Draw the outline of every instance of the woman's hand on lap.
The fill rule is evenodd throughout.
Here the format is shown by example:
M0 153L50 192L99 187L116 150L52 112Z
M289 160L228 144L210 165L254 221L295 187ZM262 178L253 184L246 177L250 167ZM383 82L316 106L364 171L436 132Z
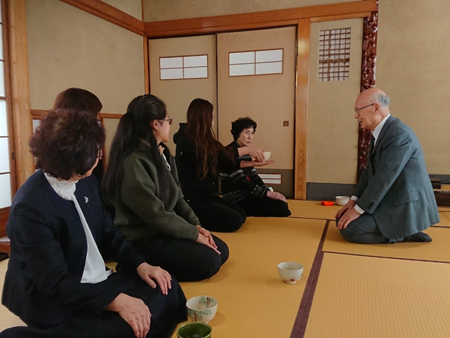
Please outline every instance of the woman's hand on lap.
M195 226L198 228L199 232L200 233L207 238L208 238L209 243L216 249L217 249L217 245L216 245L212 236L208 230L204 228L203 228L199 225Z
M150 329L151 319L151 314L149 309L145 303L140 299L121 293L104 309L110 311L117 312L128 324L132 329L136 338L144 338L148 333Z
M277 200L280 200L286 203L287 203L287 200L285 196L278 192L267 191L267 197Z
M171 289L171 277L170 273L163 269L159 267L150 265L144 262L138 266L137 271L140 277L146 282L154 289L156 288L156 283L160 287L161 291L164 295L168 295L168 290Z
M199 234L197 239L196 242L203 244L209 247L219 254L220 256L221 252L219 250L218 252L217 246L214 241L211 235L207 236L203 235L202 232L201 233L199 229ZM202 228L203 229L207 231L206 229Z

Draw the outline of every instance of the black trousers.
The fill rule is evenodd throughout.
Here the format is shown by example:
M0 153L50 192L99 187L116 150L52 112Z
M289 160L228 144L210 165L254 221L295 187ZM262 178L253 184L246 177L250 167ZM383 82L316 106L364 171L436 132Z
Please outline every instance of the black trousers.
M287 217L291 215L288 204L280 200L276 200L265 196L261 198L256 197L252 195L250 195L234 203L243 209L247 214L247 216L266 217Z
M149 308L151 315L151 326L146 338L170 338L177 324L187 319L186 307L185 305L186 299L180 286L176 280L172 279L172 286L167 296L161 293L159 287L153 289L136 274L130 274L123 272L119 272L110 276L113 280L112 287L117 287L120 291L134 297L142 299ZM113 338L133 338L134 336L132 329L116 312L105 311L100 315L78 310L68 322L55 327L50 328L16 327L5 330L0 333L0 338Z
M164 235L158 235L157 237L147 242L141 241L137 241L133 242L136 250L144 256L149 264L159 266L171 273L180 282L201 280L209 278L218 272L222 264L226 262L229 256L228 245L213 234L213 238L221 253L220 255L210 248L203 244L191 240L179 239Z
M189 204L199 219L202 226L203 227L211 231L220 232L233 232L238 230L242 226L246 219L247 215L243 209L237 205L231 202L225 200L219 196L215 196L212 200L188 200Z

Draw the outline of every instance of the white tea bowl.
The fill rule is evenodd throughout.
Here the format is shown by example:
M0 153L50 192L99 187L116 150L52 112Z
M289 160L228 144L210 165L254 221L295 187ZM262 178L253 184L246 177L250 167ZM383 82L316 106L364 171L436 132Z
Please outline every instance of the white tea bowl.
M283 262L278 264L278 271L281 278L285 283L290 284L294 284L302 277L303 269L303 265L293 262Z
M336 204L340 205L341 206L345 205L349 200L351 198L348 196L336 196Z
M189 299L186 303L187 310L189 318L195 322L202 322L207 323L213 319L217 312L218 302L215 298L207 296L197 296Z

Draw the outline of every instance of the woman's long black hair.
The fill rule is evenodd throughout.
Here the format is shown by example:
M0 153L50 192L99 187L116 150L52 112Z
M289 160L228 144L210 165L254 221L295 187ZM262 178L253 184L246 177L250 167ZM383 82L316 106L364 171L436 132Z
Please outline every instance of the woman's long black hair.
M167 191L166 187L170 178L168 170L164 168L166 165L159 151L157 141L154 135L151 125L152 121L157 120L163 120L167 115L165 103L155 96L150 94L146 94L137 97L131 101L128 106L127 111L120 120L113 140L111 146L108 164L102 183L104 199L107 204L114 205L120 204L120 195L124 174L124 160L142 144L142 140L149 144L148 150L150 159L155 163L158 172L159 190L158 196L166 205L167 197Z
M223 154L232 164L234 160L231 156L229 150L216 140L212 126L213 116L213 106L209 101L200 98L196 98L189 105L187 113L187 125L185 131L186 136L194 143L196 149L197 163L197 171L200 178L202 179L209 175L213 177L217 177L219 171L218 164L219 157Z

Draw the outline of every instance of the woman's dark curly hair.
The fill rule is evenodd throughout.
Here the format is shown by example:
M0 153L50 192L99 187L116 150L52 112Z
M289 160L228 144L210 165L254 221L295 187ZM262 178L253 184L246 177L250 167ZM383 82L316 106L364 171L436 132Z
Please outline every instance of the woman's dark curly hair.
M83 175L87 173L94 165L97 159L99 149L101 149L105 141L105 132L102 126L98 122L96 116L91 113L74 109L58 109L45 116L29 141L30 151L34 155L37 167L54 177L68 180L76 174Z
M242 131L251 127L253 127L254 131L256 131L257 123L249 117L244 117L246 118L240 118L233 122L232 121L232 125L231 134L232 134L235 141L238 139Z

